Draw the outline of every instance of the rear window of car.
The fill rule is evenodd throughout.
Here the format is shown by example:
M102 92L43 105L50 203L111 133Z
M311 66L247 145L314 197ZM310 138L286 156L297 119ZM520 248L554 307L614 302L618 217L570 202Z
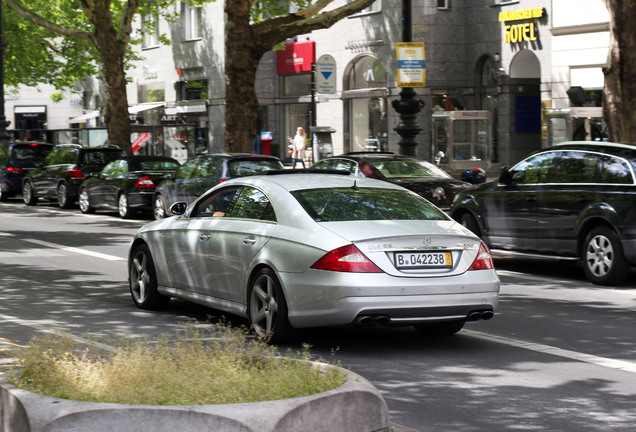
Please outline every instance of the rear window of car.
M440 210L416 194L405 190L376 188L359 188L354 186L346 188L324 188L293 191L292 194L311 217L318 222L353 221L382 220L448 220L447 216Z
M105 165L120 158L124 155L123 151L117 150L96 150L92 151L86 151L82 153L80 163L87 165Z
M17 144L11 147L11 150L9 159L15 161L42 161L51 151L53 147L52 145L42 145L35 143L31 144Z
M180 166L177 161L161 160L146 160L138 162L138 168L134 163L131 167L132 169L146 171L176 171Z
M371 160L367 161L382 174L385 178L438 178L440 177L445 178L450 177L446 172L432 164L423 161L405 160L401 160L397 160L375 161Z
M266 160L252 159L245 160L232 160L228 162L228 169L230 178L248 176L258 174L270 170L276 170L284 168L280 161L267 159Z

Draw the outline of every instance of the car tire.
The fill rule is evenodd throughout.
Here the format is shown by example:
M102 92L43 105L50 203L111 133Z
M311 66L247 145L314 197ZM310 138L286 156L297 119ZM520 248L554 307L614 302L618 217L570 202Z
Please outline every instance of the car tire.
M34 193L33 187L30 181L24 182L22 194L24 203L29 206L32 206L37 204L38 198Z
M95 212L95 208L90 205L90 200L88 192L86 188L82 188L80 191L79 198L79 207L82 213L87 214L93 213Z
M619 237L614 230L606 226L602 226L595 228L589 232L585 239L581 255L585 275L593 284L612 286L622 283L627 277L630 271L630 266L625 258Z
M166 213L165 202L161 194L156 194L153 201L153 211L154 219L157 220L162 219L166 217Z
M131 218L130 217L132 212L129 205L128 199L125 193L121 192L118 197L118 207L117 205L119 216L123 219Z
M423 335L430 336L445 336L454 334L460 331L464 327L465 321L463 320L459 320L455 321L449 321L418 324L414 326L415 330L419 333Z
M73 203L69 196L69 192L66 183L60 182L57 187L57 198L58 206L63 209L67 209L71 207Z
M8 199L8 194L4 193L3 192L1 186L0 187L0 202L6 202Z
M481 238L481 234L478 222L477 221L474 216L469 213L465 213L460 216L459 222L460 224Z
M252 279L250 286L248 308L249 319L252 327L257 336L273 344L288 342L292 339L294 331L288 320L288 311L285 298L280 284L273 271L267 268L263 268L256 273Z
M133 301L138 308L146 310L153 310L162 308L170 301L170 297L160 294L157 290L158 282L153 259L147 244L140 244L133 251L129 265L129 282L130 290Z

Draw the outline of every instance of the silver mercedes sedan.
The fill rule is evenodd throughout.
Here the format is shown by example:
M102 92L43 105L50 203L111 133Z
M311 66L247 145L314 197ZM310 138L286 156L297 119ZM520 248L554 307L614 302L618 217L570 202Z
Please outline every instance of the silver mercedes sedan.
M292 339L297 329L324 326L347 325L411 325L425 334L453 334L462 329L466 321L492 318L497 305L500 285L489 249L480 239L425 199L402 187L377 180L314 171L286 170L262 175L231 180L212 188L187 207L184 202L171 205L172 217L148 223L140 229L132 241L128 261L130 291L135 304L141 309L159 309L173 297L183 299L247 318L258 336L277 344Z

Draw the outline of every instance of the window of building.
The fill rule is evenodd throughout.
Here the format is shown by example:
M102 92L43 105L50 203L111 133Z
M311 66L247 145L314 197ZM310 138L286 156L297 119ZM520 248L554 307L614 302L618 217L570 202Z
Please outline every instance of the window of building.
M364 9L360 12L351 16L351 17L355 17L369 14L374 13L380 12L382 8L382 0L377 0L368 7Z
M183 18L185 33L185 40L191 40L200 39L202 36L202 28L201 24L202 20L202 7L192 5L188 2L183 5L184 9Z
M165 87L163 83L155 83L153 84L140 85L138 88L138 100L141 102L160 102L165 101Z
M386 70L379 60L370 56L364 56L359 58L351 65L346 73L345 113L345 129L349 138L345 138L345 151L383 151L388 150L388 130L387 119L388 101L381 89L386 88Z
M177 100L181 101L184 100L197 100L208 99L208 80L192 80L190 81L181 81L176 83L177 96Z
M143 15L142 18L142 23L141 23L144 34L142 42L142 48L144 49L157 47L159 44L159 30L158 17L150 15Z

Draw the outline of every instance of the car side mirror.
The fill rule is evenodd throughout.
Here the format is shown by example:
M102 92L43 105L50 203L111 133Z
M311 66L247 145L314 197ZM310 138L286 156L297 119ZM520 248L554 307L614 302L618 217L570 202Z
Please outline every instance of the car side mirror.
M181 201L175 203L171 205L170 210L171 214L179 216L185 214L187 207L187 203L185 202Z
M499 183L506 185L510 185L512 182L512 177L511 173L509 169L506 165L503 165L501 169L500 175L499 178Z

